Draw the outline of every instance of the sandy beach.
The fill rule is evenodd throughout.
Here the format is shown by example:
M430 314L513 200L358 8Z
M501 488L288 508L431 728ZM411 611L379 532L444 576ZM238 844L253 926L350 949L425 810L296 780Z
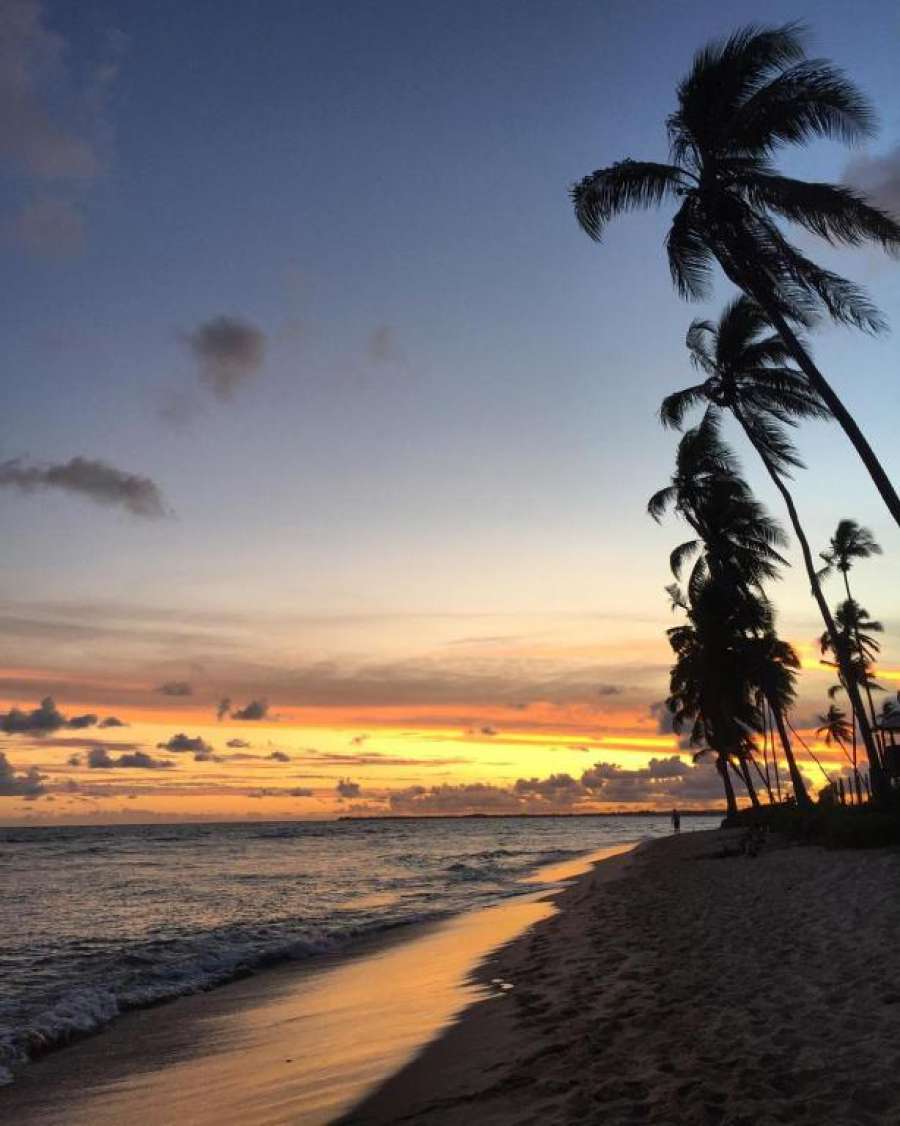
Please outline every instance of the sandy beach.
M834 852L768 843L758 858L720 854L737 839L734 833L696 832L644 844L637 850L603 859L552 897L543 892L449 920L304 971L288 967L144 1012L125 1014L110 1031L35 1062L0 1098L0 1115L24 1126L112 1126L117 1123L266 1126L339 1122L344 1126L562 1123L754 1124L876 1124L900 1122L900 900L900 852Z
M683 1126L797 1124L840 1126L900 1123L900 852L827 852L813 847L766 847L758 858L717 856L732 833L694 833L650 843L628 857L604 863L560 896L561 910L491 958L478 974L483 982L501 981L514 987L469 1009L461 1021L345 1119L342 1126L385 1126L389 1123L453 1124L652 1123Z

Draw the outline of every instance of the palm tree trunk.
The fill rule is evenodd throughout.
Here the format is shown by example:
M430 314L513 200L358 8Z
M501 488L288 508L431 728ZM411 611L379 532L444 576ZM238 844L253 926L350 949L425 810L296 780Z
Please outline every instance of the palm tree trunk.
M770 706L785 755L797 805L806 808L812 806L812 801L807 790L801 773L797 765L792 746L781 711L774 701L770 701Z
M740 774L748 793L752 805L754 809L758 809L760 805L759 799L754 785L747 760L745 756L741 755L738 760Z
M780 311L766 287L752 282L752 275L748 270L740 287L758 302L813 388L825 403L848 437L859 455L895 521L900 526L900 499L881 463L851 415L806 351Z
M729 772L727 757L721 752L717 752L716 763L716 767L720 774L725 792L726 802L727 816L731 817L737 814L738 810L737 803Z
M887 788L878 753L846 651L819 582L808 541L803 530L796 507L790 492L762 446L756 440L751 429L744 419L739 407L733 406L733 412L759 455L770 477L784 500L794 532L800 545L812 591L829 635L851 705L859 723L860 732L866 751L875 792L879 799L886 795Z
M884 741L883 737L876 727L877 715L868 680L866 661L858 628L854 624L854 639L856 643L857 653L860 663L860 667L864 678L863 683L866 694L873 733L883 760L884 753ZM850 603L855 603L850 589L847 569L842 572L847 598Z

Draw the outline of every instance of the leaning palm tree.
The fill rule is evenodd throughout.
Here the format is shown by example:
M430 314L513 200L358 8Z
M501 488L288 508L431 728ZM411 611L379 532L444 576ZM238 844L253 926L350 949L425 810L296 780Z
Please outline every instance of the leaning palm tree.
M689 409L704 402L708 409L730 410L753 446L784 501L803 558L812 593L820 611L841 676L857 718L876 788L883 789L878 760L879 748L859 692L861 685L852 668L855 643L836 623L821 586L822 572L818 571L792 495L786 483L792 469L803 466L784 428L796 425L797 418L828 417L831 413L800 372L791 366L788 350L779 336L773 334L766 315L757 303L743 295L728 304L717 322L694 320L685 339L692 363L704 379L666 397L659 410L662 424L680 428Z
M820 639L820 652L835 654L837 648L845 652L853 650L851 660L843 666L835 660L834 665L838 668L840 683L839 687L849 692L850 688L855 685L863 689L867 697L872 728L876 727L876 714L872 692L882 690L873 678L872 671L881 647L874 634L884 632L882 623L870 618L867 610L859 605L854 599L849 598L837 607L835 614L837 636L825 632Z
M743 644L746 657L748 674L759 688L770 709L784 752L797 804L804 807L812 803L796 761L785 718L796 699L796 683L800 662L799 656L790 644L777 636L775 629L771 626L761 634L747 639Z
M839 706L833 703L829 707L827 713L818 715L819 725L816 730L817 737L823 738L826 746L835 745L840 748L851 767L857 804L862 804L862 787L858 767L856 751L856 734L855 725L849 721L846 712ZM849 743L851 749L849 753L847 749Z
M675 656L670 675L670 692L665 703L672 715L673 729L679 733L687 730L690 746L696 749L696 758L707 751L713 752L725 795L728 816L737 814L738 806L730 771L734 768L738 750L743 741L742 733L730 713L728 702L733 696L733 682L723 658L727 650L722 622L717 620L711 599L702 597L701 593L711 580L706 580L691 596L675 587L668 588L674 604L685 610L688 621L667 631L668 640Z
M670 163L624 160L586 176L570 190L577 220L590 237L599 242L608 221L620 213L670 202L679 205L665 243L675 289L685 298L698 299L708 295L714 260L736 286L759 303L816 394L847 433L895 520L900 524L900 496L849 411L814 362L794 327L824 310L835 319L876 333L885 324L863 291L845 279L815 264L787 239L779 223L795 223L831 243L857 245L874 241L890 252L900 251L900 222L845 186L801 181L779 174L771 158L780 147L822 137L852 143L873 133L874 113L859 89L827 61L806 58L801 28L795 23L773 28L744 27L722 43L712 43L696 54L691 71L678 87L678 108L667 120Z
M830 540L828 550L819 554L825 565L818 573L818 579L823 580L835 571L842 574L848 606L855 605L849 582L849 573L856 561L863 560L882 553L882 549L869 529L863 527L851 519L842 519ZM860 637L854 629L852 639L858 660L864 661L865 657ZM871 692L868 692L869 711L874 725L875 715Z
M707 745L717 753L717 765L726 782L728 761L735 761L754 805L758 804L749 769L753 750L751 733L763 730L763 717L756 698L759 688L776 716L798 804L807 804L809 797L795 761L783 717L793 698L794 669L800 666L794 651L774 635L774 614L762 586L786 562L776 550L785 542L782 530L755 499L739 474L736 459L720 437L718 409L710 406L699 426L686 432L679 444L672 484L653 495L647 508L657 521L668 507L674 507L693 529L696 536L671 552L670 567L678 580L688 559L695 558L684 592L676 585L668 589L674 607L685 610L689 624L669 632L670 643L679 658L672 673L671 696L675 718L700 724L691 730L694 745ZM698 680L690 698L691 676Z

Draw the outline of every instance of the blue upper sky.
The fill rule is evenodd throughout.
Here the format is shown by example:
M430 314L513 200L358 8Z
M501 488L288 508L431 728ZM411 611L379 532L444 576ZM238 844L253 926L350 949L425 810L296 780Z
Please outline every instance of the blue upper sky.
M56 170L11 157L2 163L4 406L0 420L0 457L62 462L78 454L157 480L176 518L146 522L63 494L0 492L4 537L0 593L5 599L133 601L156 605L352 611L628 611L665 614L666 555L681 530L651 525L643 506L671 471L674 441L654 420L660 397L691 377L682 341L689 319L717 308L685 306L672 292L661 247L668 215L640 215L617 222L600 248L577 231L565 193L571 180L623 156L664 157L664 118L696 46L747 21L808 20L813 53L830 56L860 82L882 112L882 129L869 154L888 154L900 144L897 52L900 12L895 3L566 2L192 2L5 3L20 22L30 13L28 91L81 151L55 140ZM817 340L819 358L896 479L900 474L900 400L896 385L897 342L828 329ZM804 430L802 446L810 467L796 489L813 540L821 545L840 516L870 524L896 561L900 538L841 433L821 425ZM224 400L199 383L191 333L219 315L241 318L265 334L265 362ZM898 265L864 251L820 256L868 285L896 328L900 323ZM818 145L781 161L797 176L840 178L853 155L834 145ZM900 618L894 561L866 571L867 602L884 618ZM800 574L783 583L787 615L815 629ZM0 83L23 80L17 60L3 50ZM747 469L765 498L775 500L748 456Z

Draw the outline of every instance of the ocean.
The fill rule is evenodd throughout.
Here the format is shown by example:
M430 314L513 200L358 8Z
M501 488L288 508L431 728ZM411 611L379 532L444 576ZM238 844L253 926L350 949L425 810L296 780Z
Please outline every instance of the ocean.
M524 883L537 869L609 846L669 833L665 817L610 817L574 818L502 818L35 828L0 830L0 1081L11 1081L14 1070L38 1054L108 1024L119 1013L218 985L277 962L306 959L352 946L355 941L413 923L434 920L535 890L535 882ZM714 828L718 818L687 818L684 828Z

